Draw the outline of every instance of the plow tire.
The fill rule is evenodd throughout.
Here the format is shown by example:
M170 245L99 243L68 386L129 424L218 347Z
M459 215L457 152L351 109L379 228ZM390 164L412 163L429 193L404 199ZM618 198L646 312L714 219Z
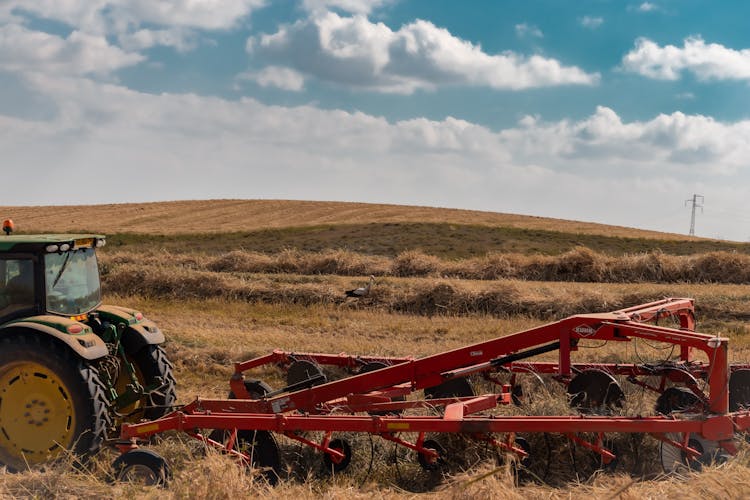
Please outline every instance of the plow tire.
M260 399L270 392L272 392L272 388L266 383L260 380L244 380L243 382L246 390L249 394L251 399ZM228 399L237 399L236 395L231 391L228 394Z
M709 441L696 434L691 434L688 445L702 454L694 460L689 460L684 451L666 442L662 442L660 448L660 459L663 468L666 473L682 472L687 470L700 471L703 466L725 461L727 458L723 450L716 441ZM667 434L668 437L676 441L680 440L680 434Z
M153 451L144 449L135 449L119 456L112 464L113 474L117 481L124 482L133 483L146 486L166 486L171 476L171 471L165 459Z
M435 460L429 460L427 456L421 453L417 453L418 462L423 469L427 471L435 471L440 469L444 464L446 451L442 445L437 441L432 439L428 439L423 442L423 447L437 452L438 456Z
M161 387L146 396L143 418L150 420L159 418L172 411L177 399L176 394L176 382L173 372L173 366L169 361L163 348L159 345L147 345L133 355L133 361L143 376L141 383L144 387L152 384L160 378L162 382Z
M289 386L310 380L310 387L323 384L327 382L327 378L318 364L314 362L306 360L298 360L291 363L288 369L286 383Z
M746 409L750 408L750 369L738 369L731 373L729 381L729 411L734 412L742 409Z
M656 412L664 415L668 415L674 412L681 412L694 410L699 410L701 405L700 398L689 389L685 387L670 387L663 392L657 399L655 408Z
M378 361L374 361L369 363L364 364L359 371L358 374L368 373L374 371L388 367L389 365L383 362ZM396 410L392 411L371 411L367 414L379 416L388 415L397 415L403 413L403 411ZM392 401L405 401L405 396L399 396L391 398Z
M251 399L260 399L264 396L272 391L272 388L264 382L260 380L254 380L252 379L243 381L246 390L249 394ZM208 438L218 442L226 443L231 431L219 429L209 431ZM233 391L229 391L227 399L237 399Z
M343 453L345 457L339 462L334 462L332 458L326 453L323 454L323 459L326 471L336 473L343 471L350 465L353 456L351 446L347 440L338 438L330 441L329 447Z
M610 412L612 409L622 407L625 400L624 392L615 378L611 375L601 370L592 369L583 371L572 379L567 389L570 399L570 406L577 409L583 413L601 414Z
M271 485L276 485L280 478L283 469L281 453L275 438L271 432L265 431L240 430L237 434L238 449L247 454L253 467L259 469L261 477Z
M475 396L475 393L469 381L465 378L454 378L442 383L442 384L424 389L424 394L427 399L437 399L459 397L468 397Z
M68 347L37 334L22 334L0 338L0 464L6 465L10 471L19 471L60 455L63 449L68 449L84 459L96 452L106 438L111 422L104 387L95 368L84 360L77 357Z

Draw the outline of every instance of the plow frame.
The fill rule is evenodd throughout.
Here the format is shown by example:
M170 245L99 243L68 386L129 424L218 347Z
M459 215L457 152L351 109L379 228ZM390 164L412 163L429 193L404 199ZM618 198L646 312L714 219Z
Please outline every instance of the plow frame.
M426 433L453 433L484 441L523 457L526 452L513 443L517 433L557 433L599 454L605 464L615 459L612 451L604 448L603 433L645 433L671 445L693 458L701 454L688 445L692 433L714 442L731 454L736 454L734 434L750 428L750 411L729 412L729 388L728 338L695 332L694 301L689 298L670 298L608 313L576 315L538 327L421 358L362 356L277 351L236 365L229 386L238 399L197 399L178 410L155 421L122 425L118 446L123 453L138 446L136 440L167 431L182 431L247 459L242 452L233 451L234 440L230 438L227 446L202 436L200 429L224 429L236 436L237 430L267 431L284 435L327 454L335 464L343 459L340 451L329 446L333 432L352 432L376 435L416 451L429 462L438 459L436 450L424 446ZM554 375L559 381L569 381L574 374L587 369L601 369L608 373L624 375L654 392L662 391L668 377L702 379L709 393L705 394L694 384L705 405L701 413L652 416L504 416L479 414L511 402L511 385L502 384L498 393L478 396L396 401L392 398L435 387L450 380L478 373L537 371ZM667 343L680 347L679 362L665 366L600 363L572 364L570 355L582 340L629 342L635 339ZM252 400L245 386L244 371L271 364L286 366L299 359L346 368L355 372L353 376L317 385L297 384ZM443 407L442 415L406 416L398 412L414 407ZM559 353L557 362L520 361L553 350ZM637 376L661 374L661 386L651 386L637 380ZM311 430L325 433L320 445L298 435ZM658 320L672 316L679 320L680 328L659 327ZM356 371L374 361L388 366L364 373ZM695 351L703 351L708 363L694 362ZM399 436L403 433L417 433L414 443ZM595 434L593 441L582 438L582 432ZM505 435L505 439L495 439L496 433Z

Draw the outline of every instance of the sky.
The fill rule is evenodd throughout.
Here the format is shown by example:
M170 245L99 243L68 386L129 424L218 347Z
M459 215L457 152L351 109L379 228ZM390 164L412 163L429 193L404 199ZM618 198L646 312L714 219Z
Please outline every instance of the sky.
M750 242L750 28L750 1L677 0L631 1L409 0L0 0L0 159L4 205L66 205L220 198L330 200L462 208L553 217L681 233L690 229L693 195L701 195L695 217L695 235Z

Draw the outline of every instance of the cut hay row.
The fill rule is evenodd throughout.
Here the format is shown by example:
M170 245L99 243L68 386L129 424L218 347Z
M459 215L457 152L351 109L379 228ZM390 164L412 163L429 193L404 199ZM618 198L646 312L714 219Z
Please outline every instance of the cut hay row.
M105 291L109 293L176 300L195 299L238 300L255 303L308 305L325 304L367 308L421 315L458 315L483 314L501 317L521 315L542 319L558 318L574 314L613 310L670 296L693 296L698 299L698 311L702 318L745 320L750 318L747 290L740 286L672 285L598 285L566 283L545 283L505 280L488 282L425 278L382 278L365 299L346 301L343 291L357 281L330 275L313 275L233 273L198 270L179 265L140 265L123 263L109 266L103 275Z
M403 252L394 258L362 254L343 250L329 250L318 252L287 250L274 254L237 250L219 255L187 254L164 252L139 253L122 251L102 255L102 262L105 268L129 264L148 265L173 265L200 271L224 273L288 273L308 275L375 276L448 278L476 280L513 279L535 281L558 281L616 283L721 283L750 284L750 255L730 252L713 252L682 256L653 252L615 256L601 254L584 247L579 247L558 256L511 254L491 254L481 257L458 260L445 260L416 250Z

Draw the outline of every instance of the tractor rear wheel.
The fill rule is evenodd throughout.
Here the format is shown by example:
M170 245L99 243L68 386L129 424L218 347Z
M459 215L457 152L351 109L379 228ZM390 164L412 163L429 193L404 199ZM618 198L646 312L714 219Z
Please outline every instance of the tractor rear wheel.
M110 425L106 396L96 369L84 360L79 358L67 347L36 333L11 335L0 339L0 463L17 472L60 455L64 449L71 450L78 455L84 457L98 450Z

